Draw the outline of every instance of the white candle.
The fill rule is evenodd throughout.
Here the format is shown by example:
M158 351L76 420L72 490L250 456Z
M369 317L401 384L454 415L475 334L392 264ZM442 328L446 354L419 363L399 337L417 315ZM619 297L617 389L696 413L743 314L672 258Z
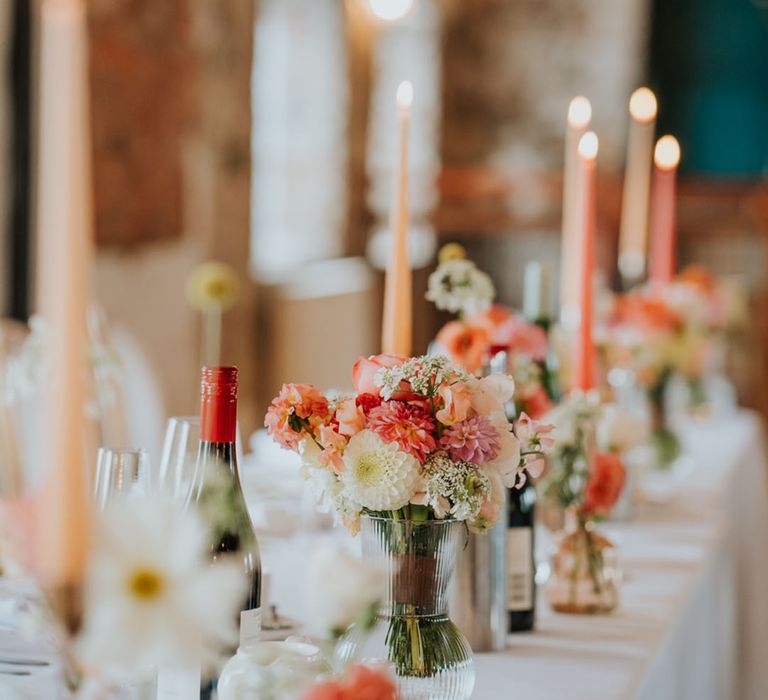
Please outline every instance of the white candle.
M630 99L629 108L631 117L630 124L621 216L618 265L622 278L628 283L635 282L642 278L646 267L650 187L657 107L657 103L654 93L644 86L635 91Z
M37 165L38 287L37 303L50 331L45 350L50 371L41 436L45 479L40 510L40 571L44 585L52 589L78 585L86 568L88 517L90 502L84 450L86 388L84 382L86 350L86 309L89 293L92 234L92 207L90 187L86 17L84 4L70 0L46 0L41 7L39 122L39 156Z
M550 282L549 267L537 261L529 261L525 267L524 279L523 312L525 317L531 321L546 320L550 318Z
M571 100L568 111L565 144L563 192L562 241L561 246L560 297L560 318L565 326L572 327L578 315L578 278L580 249L577 241L578 219L578 191L579 169L578 147L579 141L588 128L592 115L591 105L587 97L579 96Z
M408 191L408 133L410 109L413 99L413 88L410 82L406 81L399 84L396 96L399 128L399 152L393 192L393 205L391 217L392 239L392 253L386 273L382 341L383 353L409 356L412 348L412 276L409 258L408 234L409 230Z

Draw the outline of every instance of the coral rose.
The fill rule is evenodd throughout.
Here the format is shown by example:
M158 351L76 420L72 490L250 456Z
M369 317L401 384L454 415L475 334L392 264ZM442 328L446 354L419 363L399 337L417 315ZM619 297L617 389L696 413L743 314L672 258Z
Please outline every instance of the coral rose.
M442 385L438 390L438 397L442 405L435 415L440 422L445 425L450 426L463 421L467 418L471 405L471 398L468 386L463 382L458 382L451 385Z
M395 684L388 673L384 670L370 668L362 665L357 665L349 669L343 678L339 680L330 680L313 686L301 696L301 700L397 700L398 696Z
M585 490L582 511L585 515L607 516L618 501L625 483L626 471L623 462L618 454L610 452L598 452L593 454L589 467L589 475Z
M353 385L355 392L359 394L372 394L376 396L380 396L380 387L376 385L375 380L376 374L383 368L392 368L398 366L404 362L406 359L395 355L382 354L368 357L361 357L356 361L352 371ZM407 390L407 386L403 389Z
M439 332L436 339L453 362L461 366L469 372L474 372L481 368L485 362L490 345L490 334L488 329L484 324L471 320L469 322L453 321L446 324Z

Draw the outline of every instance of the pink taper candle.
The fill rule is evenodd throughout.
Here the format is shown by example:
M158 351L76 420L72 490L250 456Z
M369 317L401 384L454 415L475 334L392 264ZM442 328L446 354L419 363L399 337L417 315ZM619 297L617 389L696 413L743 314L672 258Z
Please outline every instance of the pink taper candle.
M399 84L397 92L397 102L399 129L399 148L398 163L395 177L393 205L391 220L393 248L386 273L382 338L383 353L410 356L412 347L412 275L409 258L408 175L408 139L409 113L413 98L413 89L410 82L405 81Z
M49 331L46 349L50 378L46 385L45 407L41 435L45 480L41 493L39 559L43 585L52 592L79 586L86 566L90 493L84 446L87 392L84 379L87 352L86 333L86 306L88 302L92 248L92 208L90 186L86 16L84 3L74 0L45 0L41 6L39 121L39 144L37 168L38 281L37 304Z
M658 283L669 283L674 276L676 263L676 187L677 169L680 158L680 148L676 138L668 135L663 137L656 143L654 159L654 176L651 206L651 281Z
M596 196L595 167L598 148L598 140L595 132L587 132L581 138L578 149L580 168L578 240L581 248L581 266L579 278L579 329L575 341L575 352L573 368L572 387L584 391L590 391L595 386L594 347L592 333L594 300L593 281L595 262L595 246Z
M579 245L577 238L579 221L578 196L579 174L580 169L578 151L579 141L588 128L592 114L590 101L585 97L579 95L571 101L568 111L565 144L563 189L563 204L560 283L560 320L571 331L578 316L578 280L580 268Z

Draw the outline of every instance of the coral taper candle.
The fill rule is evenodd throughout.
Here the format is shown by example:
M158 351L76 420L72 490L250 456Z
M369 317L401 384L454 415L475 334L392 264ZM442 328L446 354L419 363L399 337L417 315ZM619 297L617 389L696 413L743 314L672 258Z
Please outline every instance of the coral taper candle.
M39 144L37 169L38 281L37 303L48 328L46 359L51 378L46 384L42 435L45 478L41 495L39 558L43 585L55 596L74 592L82 581L87 557L88 514L91 505L84 442L87 422L86 413L85 361L87 356L86 307L88 302L92 248L92 207L90 185L86 15L84 4L71 0L45 0L41 7L39 122Z
M680 146L673 136L668 135L662 137L656 144L654 159L654 177L651 206L651 278L654 282L667 283L674 277L676 258L675 254L676 242L676 186L677 170L680 159Z
M593 282L595 262L596 189L595 176L595 168L598 149L598 138L594 132L587 132L580 140L578 150L580 171L578 198L579 204L578 238L581 251L581 265L579 279L579 327L574 346L574 357L572 383L573 388L589 392L595 385L594 346L592 333L594 298Z
M578 198L579 166L578 145L581 138L588 128L592 114L591 105L587 97L579 96L571 100L568 111L565 144L562 216L561 260L560 281L560 320L566 327L572 328L578 316L578 282L580 265L579 260L580 252L578 238Z
M386 273L382 338L383 353L410 356L412 347L412 275L409 256L408 165L408 134L410 110L413 99L413 89L410 82L405 81L399 84L396 97L399 128L399 140L398 159L393 190L394 194L391 218L392 238L392 252Z
M649 88L643 87L635 91L630 99L629 108L631 118L630 123L621 215L618 267L622 277L627 284L640 280L646 269L649 199L657 108L656 96Z

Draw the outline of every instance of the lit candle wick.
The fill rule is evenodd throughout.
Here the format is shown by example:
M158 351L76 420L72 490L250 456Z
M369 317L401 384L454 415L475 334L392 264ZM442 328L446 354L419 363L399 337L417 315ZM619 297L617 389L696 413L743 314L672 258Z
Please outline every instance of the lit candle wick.
M597 156L599 143L597 135L592 130L584 134L579 141L578 150L580 157L586 160L595 160Z
M657 101L653 92L648 87L642 87L635 90L630 99L629 107L630 113L633 119L642 123L646 123L655 119L657 112Z
M396 97L397 106L402 110L406 110L411 107L413 100L413 87L411 82L406 80L401 82L398 87Z
M568 112L568 124L575 129L581 129L586 127L592 119L592 110L590 101L585 96L577 96L570 101Z
M681 154L679 143L675 137L670 135L666 135L659 139L655 147L654 158L655 165L660 169L665 170L674 170L678 165L680 160Z

